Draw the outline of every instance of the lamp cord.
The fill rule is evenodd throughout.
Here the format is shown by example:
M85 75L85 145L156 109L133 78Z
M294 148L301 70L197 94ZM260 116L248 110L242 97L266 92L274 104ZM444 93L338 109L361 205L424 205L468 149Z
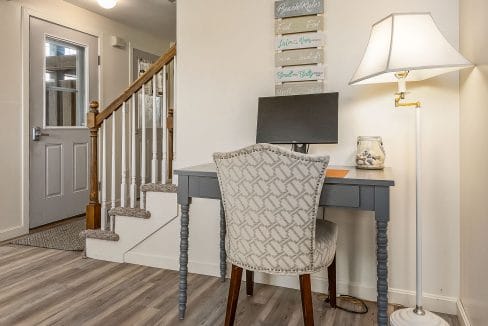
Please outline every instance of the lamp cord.
M337 299L341 299L348 302L361 306L362 310L358 311L351 310L349 309L336 304L336 308L344 311L347 312L355 314L367 314L368 312L368 308L364 301L358 298L348 295L341 295L337 297ZM308 144L304 144L306 152L308 154L309 150L310 145ZM326 220L325 219L325 209L323 206L322 211L322 219ZM330 302L330 298L329 297L324 301L328 303ZM291 145L291 150L293 150L293 145Z
M362 310L358 311L351 310L347 308L343 307L336 303L336 308L350 313L357 314L364 314L368 313L368 308L364 301L356 297L355 297L348 295L341 295L336 298L338 299L342 299L345 301L350 302L354 304L362 306ZM325 207L322 207L322 219L325 220ZM327 297L327 299L325 299L325 302L330 303L330 297Z
M338 299L342 299L345 301L358 305L362 307L362 310L358 311L351 310L347 308L343 307L339 306L341 305L336 304L336 308L344 311L349 313L358 314L367 314L369 310L367 306L364 301L358 298L348 295L341 295L336 298ZM326 301L324 302L330 303L330 297L324 300Z

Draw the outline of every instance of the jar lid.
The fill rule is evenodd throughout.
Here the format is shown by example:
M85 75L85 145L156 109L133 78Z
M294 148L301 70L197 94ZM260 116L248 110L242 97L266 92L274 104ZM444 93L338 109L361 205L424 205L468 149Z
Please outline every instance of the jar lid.
M358 136L357 139L359 141L382 141L382 140L381 136Z

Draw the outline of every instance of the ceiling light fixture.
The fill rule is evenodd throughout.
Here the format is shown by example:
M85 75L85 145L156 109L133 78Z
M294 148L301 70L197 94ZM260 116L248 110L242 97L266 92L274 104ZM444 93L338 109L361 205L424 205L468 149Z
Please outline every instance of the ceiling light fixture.
M111 9L115 7L117 3L117 0L97 0L98 3L102 8L107 9Z

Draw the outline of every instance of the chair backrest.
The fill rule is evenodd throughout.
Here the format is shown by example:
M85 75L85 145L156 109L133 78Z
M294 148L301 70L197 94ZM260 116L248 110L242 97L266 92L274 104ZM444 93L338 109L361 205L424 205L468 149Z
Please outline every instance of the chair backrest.
M214 155L226 219L226 248L228 261L235 265L251 270L277 274L294 274L311 270L313 266L313 254L315 247L315 229L318 206L329 158L328 156L314 156L292 152L275 145L257 144L230 153L215 153Z

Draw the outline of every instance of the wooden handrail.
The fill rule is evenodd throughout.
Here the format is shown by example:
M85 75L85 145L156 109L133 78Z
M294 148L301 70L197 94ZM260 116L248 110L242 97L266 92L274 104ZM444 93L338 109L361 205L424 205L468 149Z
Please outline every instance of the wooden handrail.
M138 91L168 64L173 60L176 55L176 45L173 46L162 56L142 75L135 81L118 97L107 106L103 111L99 112L99 105L97 101L90 102L90 109L87 115L87 126L90 131L90 195L89 202L86 208L86 229L98 229L101 225L101 208L98 191L98 132L103 122L108 118L116 111Z
M171 62L176 55L176 45L174 45L162 56L143 74L135 81L118 97L96 116L95 122L98 128L102 124L104 120L111 116L113 113L121 107L123 103L130 99L138 90L142 88L144 84L151 80L155 74L156 74L164 68L164 66Z

